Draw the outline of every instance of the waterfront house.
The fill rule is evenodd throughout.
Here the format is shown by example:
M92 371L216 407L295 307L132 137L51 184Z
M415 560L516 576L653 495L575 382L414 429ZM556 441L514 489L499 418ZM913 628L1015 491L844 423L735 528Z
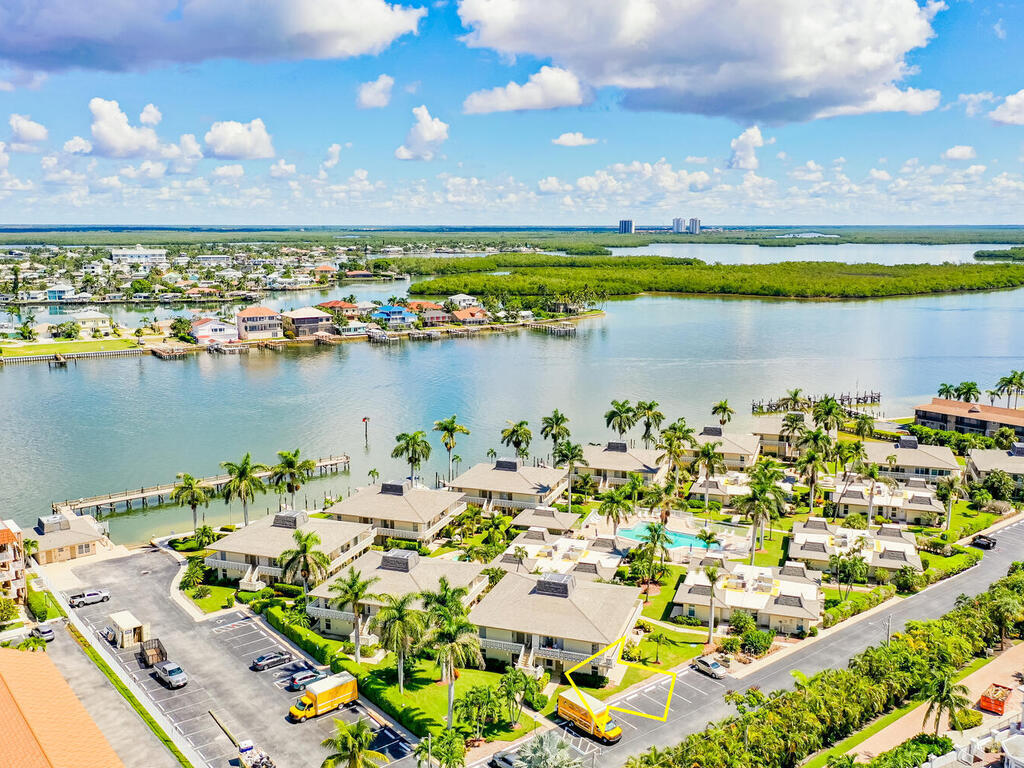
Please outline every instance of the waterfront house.
M603 446L583 445L584 464L575 465L575 475L580 476L592 476L600 489L622 485L628 481L630 474L638 474L642 479L644 485L660 484L664 482L668 469L667 464L658 464L659 451L642 448L630 448L626 442L610 441Z
M992 436L1002 427L1008 427L1014 431L1018 439L1024 440L1024 411L1014 408L1007 408L933 397L931 403L920 405L915 408L915 423L929 428Z
M111 545L106 535L104 526L89 515L81 515L57 513L39 518L32 537L39 545L34 557L40 565L76 559L96 554L102 549L108 549Z
M330 561L327 571L328 576L335 574L369 549L373 540L373 530L369 525L312 517L305 511L284 511L258 518L207 547L214 552L203 561L221 579L240 579L240 589L253 591L262 589L266 584L283 581L285 577L277 559L284 551L294 548L294 531L299 530L304 533L315 532L320 538L319 548ZM294 583L300 580L297 574Z
M552 505L567 489L567 469L542 466L527 466L519 458L499 458L493 464L481 463L475 465L452 480L448 485L450 489L465 494L467 503L475 503L487 509L525 509Z
M340 326L339 331L342 336L360 336L368 334L368 326L367 324L357 320L350 320L345 324Z
M412 550L394 549L387 551L369 550L349 566L366 579L375 579L372 590L375 595L390 595L395 597L436 591L443 578L453 588L467 588L467 593L461 601L467 608L479 597L488 583L483 564L425 557ZM347 568L310 590L307 612L317 623L320 630L329 635L348 637L353 634L355 616L350 605L334 606L331 586L348 575ZM363 632L362 641L369 644L378 642L378 638L369 631L368 623L384 603L376 598L369 598L363 602L361 611ZM421 609L421 601L417 599L415 606Z
M369 315L376 311L379 305L373 302L367 301L361 301L356 303L357 313L356 317L361 317L365 315Z
M433 302L422 300L413 300L407 302L407 308L412 311L417 313L421 313L425 310L442 310L443 306Z
M802 634L821 624L824 601L820 572L810 570L801 562L787 562L783 567L765 567L740 563L707 555L692 559L684 580L678 587L672 599L674 615L708 622L712 597L711 583L703 569L702 560L708 559L719 568L722 579L713 591L716 621L728 622L736 610L751 614L758 626L783 634Z
M564 535L569 533L580 520L580 516L572 512L562 512L552 507L537 507L522 510L512 519L511 526L520 529L542 528L553 535Z
M481 325L487 323L489 319L488 313L482 307L472 307L468 308L455 310L452 314L452 319L465 325Z
M306 307L288 311L282 313L284 331L289 331L297 337L308 337L320 332L331 333L335 331L333 316L327 312L313 307Z
M321 264L311 271L315 278L325 277L329 279L334 277L338 272L338 268L329 264Z
M540 667L550 672L554 678L629 634L640 617L642 608L639 588L581 580L567 573L528 574L511 571L488 592L470 612L469 620L478 627L481 648L486 658L530 670ZM614 648L592 660L581 672L597 675L609 675L615 667L619 648Z
M373 526L377 543L384 544L388 538L417 541L423 544L429 543L457 516L465 510L466 504L462 493L441 489L431 489L421 485L414 485L408 480L398 483L383 483L360 488L350 496L338 502L326 510L330 515L339 520Z
M447 301L450 302L460 309L466 309L477 305L478 301L475 297L465 294L458 294L449 296Z
M111 248L111 261L117 263L155 266L167 262L167 249L160 249L144 248L140 243L130 248Z
M0 594L9 597L19 603L23 603L26 595L26 580L23 531L12 519L0 520Z
M952 474L960 475L964 472L951 449L947 446L927 445L920 444L915 436L901 436L897 442L889 443L868 441L864 443L866 462L878 465L881 473L900 481L906 481L910 479L923 479L933 483Z
M274 339L283 337L283 325L281 315L277 312L264 306L252 306L239 311L236 316L238 335L240 340L251 340Z
M94 310L84 310L86 311L75 312L69 315L68 319L78 324L81 329L81 335L85 337L91 337L97 333L103 336L109 336L113 329L113 324L111 318L107 315Z
M364 279L373 277L373 273L366 270L348 270L345 274L345 279Z
M1002 471L1009 475L1018 489L1024 487L1024 442L1015 442L1008 451L996 449L970 449L968 455L968 477L973 482L982 483L994 471Z
M748 433L737 433L726 431L723 427L716 425L704 427L701 433L695 435L696 447L684 446L683 453L685 462L692 462L696 457L702 445L709 443L720 443L717 451L722 457L728 470L739 471L745 470L755 463L760 452L760 438L756 435Z
M419 314L423 325L433 327L447 324L451 322L453 316L441 309L423 309Z
M330 300L322 303L318 305L320 308L330 312L339 314L346 319L351 320L357 319L361 314L357 304L339 300Z
M898 525L884 524L876 529L851 529L828 523L823 517L809 517L807 522L795 522L788 555L790 559L803 562L811 569L823 571L828 570L831 556L855 552L865 559L872 577L878 570L886 571L890 576L904 566L909 566L918 572L923 570L922 562L917 552L915 535Z
M203 317L193 320L191 334L197 343L203 345L234 342L238 340L238 332L237 327L234 323L216 318Z
M379 324L383 327L391 329L398 328L405 328L414 324L417 318L416 315L409 311L404 307L393 305L383 305L375 309L370 318Z
M838 515L842 517L856 513L867 515L870 507L871 514L888 520L916 525L932 525L945 518L946 509L936 496L934 490L924 480L910 480L906 485L890 488L884 484L876 483L873 494L870 484L851 484L842 491L831 494L832 500L836 503ZM826 499L831 495L826 491Z
M46 295L45 297L47 301L63 301L75 294L75 289L71 286L67 284L55 284L46 288Z
M0 764L7 768L46 768L70 766L77 768L125 768L123 763L49 654L20 651L14 648L0 648L0 721L2 725L2 737L0 747ZM74 679L81 686L83 681L76 672ZM136 746L125 743L127 749Z

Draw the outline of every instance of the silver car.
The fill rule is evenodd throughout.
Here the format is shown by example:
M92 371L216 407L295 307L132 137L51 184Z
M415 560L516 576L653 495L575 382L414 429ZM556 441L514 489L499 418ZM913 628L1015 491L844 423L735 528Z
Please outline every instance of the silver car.
M706 656L700 658L695 661L694 666L696 670L705 674L715 679L721 679L725 677L726 673L725 667L712 657Z
M158 678L165 683L168 687L173 689L185 686L188 682L188 676L181 667L177 663L170 661L165 661L159 663L154 666L154 670Z

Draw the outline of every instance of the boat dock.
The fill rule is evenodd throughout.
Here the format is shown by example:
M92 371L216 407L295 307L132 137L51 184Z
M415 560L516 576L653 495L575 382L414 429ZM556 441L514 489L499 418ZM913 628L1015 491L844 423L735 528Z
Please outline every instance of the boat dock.
M131 510L134 504L140 504L144 509L153 503L162 504L166 502L177 484L170 483L162 485L132 489L85 498L52 503L53 513L72 513L76 514L89 513L98 516L104 511L111 512L120 508ZM348 454L318 458L313 474L321 477L339 471L348 471L350 464L350 458ZM199 479L199 483L219 493L230 478L227 474ZM265 478L272 474L268 471L256 473L259 478Z
M550 323L528 323L527 327L532 330L541 330L550 335L561 336L575 336L577 332L577 328L575 324L565 321Z
M185 358L188 353L186 349L161 345L151 347L152 354L160 359L165 360L181 359Z
M866 391L864 392L808 396L804 398L810 408L826 397L831 397L837 401L849 415L856 415L856 408L878 405L881 403L882 396L880 392ZM751 408L751 414L781 413L790 410L790 404L783 399L776 400L762 400L752 401Z

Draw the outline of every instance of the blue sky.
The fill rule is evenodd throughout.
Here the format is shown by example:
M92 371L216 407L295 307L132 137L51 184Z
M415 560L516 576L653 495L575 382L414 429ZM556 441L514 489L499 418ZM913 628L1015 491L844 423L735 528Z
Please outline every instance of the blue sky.
M811 15L802 0L617 0L459 0L431 3L388 3L383 0L262 0L240 15L233 0L103 0L69 6L59 0L8 0L0 10L0 219L5 223L608 224L625 215L653 225L680 215L726 224L791 223L1019 223L1024 184L1024 10L1015 2L880 0L818 0Z

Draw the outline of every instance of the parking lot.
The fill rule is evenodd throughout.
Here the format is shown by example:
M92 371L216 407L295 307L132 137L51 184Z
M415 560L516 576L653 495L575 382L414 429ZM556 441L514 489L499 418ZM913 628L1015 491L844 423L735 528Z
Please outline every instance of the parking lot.
M127 558L77 567L74 572L90 587L110 590L110 601L82 607L77 612L92 629L97 642L110 644L100 636L112 612L130 610L140 622L150 625L150 637L161 639L170 660L179 663L189 676L188 685L171 691L146 668L135 650L116 650L119 662L144 691L154 707L160 709L211 768L225 768L238 752L224 731L224 727L238 740L250 739L267 750L279 768L307 768L324 754L319 742L332 733L335 717L351 723L365 716L377 732L374 748L387 754L392 762L411 760L411 746L398 730L389 726L384 716L361 701L307 723L296 724L287 719L288 707L301 694L287 689L287 680L294 672L315 666L314 660L307 658L261 622L241 610L204 622L194 622L166 594L179 565L164 553L148 551ZM292 663L260 672L250 670L253 658L277 649L293 655Z

